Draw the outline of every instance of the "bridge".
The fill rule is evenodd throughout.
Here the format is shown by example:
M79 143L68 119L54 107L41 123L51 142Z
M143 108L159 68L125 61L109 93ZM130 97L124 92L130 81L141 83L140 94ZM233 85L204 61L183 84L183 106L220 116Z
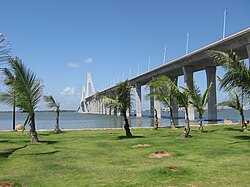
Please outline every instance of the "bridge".
M172 79L172 80L176 80L180 76L184 75L184 80L185 86L189 87L193 81L193 74L198 71L205 70L206 74L207 82L208 87L211 81L213 83L210 92L208 102L208 120L217 120L217 107L215 106L217 102L216 89L216 65L212 59L207 56L206 51L211 50L217 50L227 52L233 50L242 60L248 58L250 62L250 27L243 30L205 46L198 49L174 60L173 60L166 64L161 65L147 72L141 74L130 79L129 78L129 82L135 90L136 100L136 116L141 117L142 115L142 108L141 87L151 81L152 79L161 75L166 75ZM86 102L89 107L89 111L95 113L103 113L105 110L105 106L101 103L94 101L94 96L89 96L91 97L86 98ZM150 99L150 105L151 113L154 114L154 108L156 109L159 117L161 117L161 112L160 103L154 99ZM191 106L189 106L189 116L191 120L194 120L194 108ZM114 86L100 92L103 94L111 92L116 88ZM174 106L174 117L178 117L178 108Z

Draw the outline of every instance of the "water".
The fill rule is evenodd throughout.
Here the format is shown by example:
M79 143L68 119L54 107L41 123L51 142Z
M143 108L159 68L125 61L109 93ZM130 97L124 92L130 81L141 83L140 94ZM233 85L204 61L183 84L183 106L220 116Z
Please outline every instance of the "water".
M99 128L123 128L123 118L120 116L105 115L87 114L82 114L74 112L60 112L60 129L76 129ZM36 112L36 126L38 130L47 129L53 129L55 125L55 112ZM149 112L144 112L142 118L138 118L130 115L129 120L132 127L151 127L154 123L154 119L149 117ZM12 129L12 112L0 112L0 130L8 130ZM233 110L223 110L218 112L218 117L219 121L226 119L232 120L234 122L240 121L240 116L237 111ZM159 119L159 126L169 126L169 114L163 111L162 115L163 119ZM16 124L23 124L26 118L27 114L18 112L16 114ZM178 125L184 125L184 114L181 112L179 112L179 116ZM245 110L245 118L250 120L250 110ZM204 116L205 121L203 122L206 124L207 113L205 113ZM194 122L195 125L199 122Z

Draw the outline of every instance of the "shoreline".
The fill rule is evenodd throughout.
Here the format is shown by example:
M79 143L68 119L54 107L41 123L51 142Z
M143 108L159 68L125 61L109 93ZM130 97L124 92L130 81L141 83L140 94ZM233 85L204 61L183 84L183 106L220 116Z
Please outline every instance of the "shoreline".
M60 130L65 131L87 131L104 130L123 130L123 128L85 128L79 129L81 128L73 129L63 129L63 128ZM204 127L209 126L233 126L242 125L238 123L216 123L214 124L203 124ZM130 127L130 129L153 129L153 127ZM22 130L15 130L17 131L9 130L0 130L0 132L22 132ZM52 131L55 129L38 129L40 130L35 130L38 132ZM171 128L171 126L159 126L159 128ZM199 127L198 123L197 125L190 125L190 127ZM178 126L175 128L182 128L185 126L181 125L183 126ZM27 132L30 130L26 130L23 132Z

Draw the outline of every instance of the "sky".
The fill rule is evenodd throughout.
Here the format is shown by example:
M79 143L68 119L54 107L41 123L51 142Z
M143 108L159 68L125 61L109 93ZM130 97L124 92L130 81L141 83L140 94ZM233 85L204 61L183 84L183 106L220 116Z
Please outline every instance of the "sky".
M162 65L165 45L167 49L166 58L167 62L185 54L187 33L189 33L189 52L222 38L223 26L223 12L227 9L226 36L250 27L250 0L171 0L52 0L0 0L1 12L0 33L4 34L10 44L12 56L18 56L28 68L35 72L43 84L43 95L53 95L61 104L61 109L77 109L81 98L82 85L86 83L87 72L91 72L96 91L101 91L113 84L128 78L147 71L149 58L151 56L150 69ZM206 83L205 71L193 74L197 85L204 91ZM218 102L226 98L226 93L218 92ZM45 104L42 100L37 110L46 110ZM10 107L0 104L0 110L10 110ZM223 68L217 68L217 75L223 75ZM143 101L143 109L147 108L149 101ZM183 77L180 77L178 83L183 85ZM1 83L0 90L5 90ZM143 94L147 93L144 87Z

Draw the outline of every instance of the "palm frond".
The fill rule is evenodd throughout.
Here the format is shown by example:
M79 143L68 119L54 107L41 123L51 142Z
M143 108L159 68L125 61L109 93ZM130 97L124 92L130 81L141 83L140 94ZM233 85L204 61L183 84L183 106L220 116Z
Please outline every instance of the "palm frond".
M168 77L164 75L162 76L160 76L154 79L147 84L147 88L150 88L150 93L146 95L146 97L147 99L152 98L161 102L167 107L171 108L173 103L173 101L178 89L173 81Z
M10 51L9 44L6 40L6 39L2 33L0 33L0 63L4 63L8 61L10 57L9 54Z
M116 87L116 91L117 99L119 103L120 110L122 113L126 113L127 109L129 109L131 106L131 102L130 98L131 94L130 92L131 90L131 86L129 84L128 80L127 80L123 82L118 84Z
M216 51L208 51L207 53L220 65L221 65L225 68L226 72L223 77L219 79L220 81L220 89L224 89L226 91L230 91L236 88L237 89L241 90L244 94L250 95L250 71L244 62L239 58L235 52L231 51L227 53L226 52Z
M5 104L11 106L14 104L14 100L13 96L11 92L7 91L6 93L1 92L0 95L0 102Z
M36 108L38 103L40 100L42 93L42 87L40 82L36 77L36 76L30 69L26 68L22 62L17 58L13 58L9 63L12 68L16 78L15 82L13 86L14 90L16 90L17 94L17 101L16 106L17 106L23 110L30 113L33 113Z
M120 107L119 108L119 104L118 100L107 96L103 96L102 99L102 101L106 107L117 108L119 109Z
M212 87L212 82L211 82L208 87L205 91L202 97L201 104L202 105L204 106L208 101L208 99L211 87Z
M236 67L242 67L243 65L242 61L239 58L236 54L235 52L231 51L227 53L227 52L218 51L214 50L210 50L206 52L207 55L213 59L216 64L223 66L226 70L230 69L234 69Z
M50 95L47 96L46 94L44 97L45 102L46 102L48 107L51 108L56 109L60 107L60 104L54 100L56 99L52 98L54 97Z
M229 92L229 99L225 101L218 103L217 106L227 106L231 108L235 109L239 111L243 111L242 103L241 102L240 98L238 94L234 92L235 93Z
M9 69L5 68L3 68L3 72L2 70L4 78L4 84L9 87L11 87L13 84L15 80L15 76L13 74Z

